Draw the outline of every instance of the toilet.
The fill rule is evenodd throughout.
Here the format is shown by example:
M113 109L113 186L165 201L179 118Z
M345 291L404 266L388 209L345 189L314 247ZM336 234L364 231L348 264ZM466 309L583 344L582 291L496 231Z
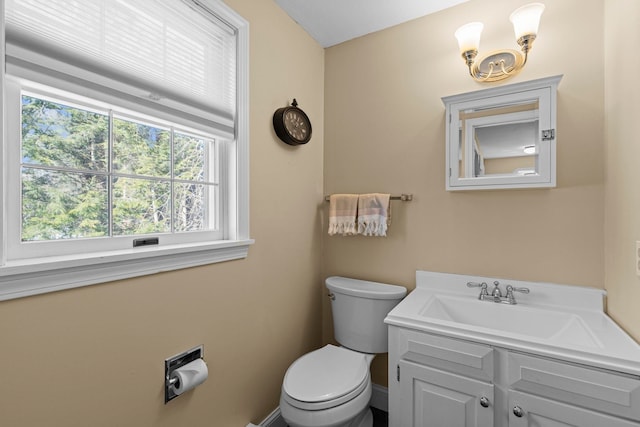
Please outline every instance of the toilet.
M331 302L335 338L340 346L330 344L300 357L288 369L284 378L280 400L281 415L289 427L372 427L373 421L369 405L372 389L369 367L376 353L386 353L388 349L388 332L384 320L389 311L402 300L407 291L405 287L335 276L325 280Z

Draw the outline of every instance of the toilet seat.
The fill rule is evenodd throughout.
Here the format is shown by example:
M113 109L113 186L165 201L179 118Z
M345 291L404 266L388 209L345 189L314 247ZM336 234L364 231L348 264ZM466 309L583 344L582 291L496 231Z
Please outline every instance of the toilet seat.
M300 357L288 369L283 382L283 398L291 405L301 409L310 410L319 410L334 407L353 399L364 391L370 381L369 370L369 364L364 354L328 344L329 345Z

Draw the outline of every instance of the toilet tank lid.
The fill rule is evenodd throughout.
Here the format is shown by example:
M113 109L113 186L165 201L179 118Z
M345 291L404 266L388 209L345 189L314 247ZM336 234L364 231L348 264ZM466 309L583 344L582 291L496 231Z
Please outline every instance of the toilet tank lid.
M343 294L372 299L401 299L406 295L407 289L402 286L356 279L337 276L332 276L327 278L325 282L328 289L334 292Z

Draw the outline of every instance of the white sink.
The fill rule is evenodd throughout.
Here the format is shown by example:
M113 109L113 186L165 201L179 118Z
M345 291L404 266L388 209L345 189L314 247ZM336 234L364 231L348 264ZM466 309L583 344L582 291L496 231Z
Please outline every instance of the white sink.
M563 312L522 306L496 303L488 301L482 301L472 297L468 298L438 295L429 299L421 311L420 315L433 320L461 324L468 326L487 329L503 334L523 335L552 341L559 340L581 346L590 347L601 347L600 343L579 316Z
M604 290L584 287L501 279L503 292L506 284L530 289L530 294L516 295L517 305L512 305L478 300L478 290L467 289L466 282L492 283L496 278L421 271L416 272L416 288L386 316L385 324L481 343L514 351L520 351L633 374L640 376L640 345L620 328L604 311L603 299L605 295Z

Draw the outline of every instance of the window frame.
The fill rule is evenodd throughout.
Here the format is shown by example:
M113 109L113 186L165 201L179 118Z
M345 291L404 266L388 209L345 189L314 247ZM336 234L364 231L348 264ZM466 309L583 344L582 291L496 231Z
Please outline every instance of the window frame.
M222 240L152 246L79 254L8 260L7 229L9 223L5 206L9 202L7 187L17 185L14 178L6 175L8 158L9 128L6 122L11 114L4 102L0 103L2 146L0 153L0 162L2 169L0 176L0 222L3 239L0 244L0 300L5 300L162 272L232 260L245 258L253 241L249 236L249 96L248 88L249 56L249 26L247 21L220 0L198 0L196 3L206 11L218 17L235 30L237 35L237 69L235 137L233 143L219 145L228 161L221 163L219 173L225 177L226 189L220 187L220 201L223 207L221 223L225 225ZM3 50L0 60L0 65L5 69L5 50L4 3L2 1L0 41ZM7 79L3 71L0 75L0 95L4 101L7 95ZM67 86L60 89L69 91Z
M7 78L5 86L5 105L18 105L23 95L44 99L74 108L99 113L113 120L128 121L167 130L175 134L188 134L211 140L213 146L207 150L209 159L213 157L217 160L213 167L213 177L203 184L216 186L214 198L207 203L215 206L215 229L181 232L169 231L130 235L117 235L58 240L44 240L21 242L20 206L21 202L20 185L15 183L21 180L21 144L10 143L6 150L7 158L6 172L10 178L11 185L6 189L7 195L8 229L6 235L8 241L6 258L9 263L12 259L25 258L46 257L52 254L66 254L96 252L95 246L101 246L100 251L116 250L131 247L133 240L148 237L160 237L160 243L191 242L200 242L206 240L220 240L224 238L224 220L219 201L220 195L226 188L226 176L221 177L219 173L220 164L226 161L227 150L221 149L223 145L231 143L211 134L205 135L201 132L173 123L169 123L74 94L66 94L54 89L45 90L41 85L35 85L12 76ZM11 108L7 113L7 133L9 142L19 139L21 118L19 109ZM118 176L123 178L142 179L148 178L174 183L180 181L174 177L146 177L134 173L128 174L108 168L104 171L95 173L109 179ZM36 166L40 169L58 169L62 171L66 168L50 168L46 166ZM109 165L113 160L113 152L105 162ZM108 145L113 149L111 140Z

